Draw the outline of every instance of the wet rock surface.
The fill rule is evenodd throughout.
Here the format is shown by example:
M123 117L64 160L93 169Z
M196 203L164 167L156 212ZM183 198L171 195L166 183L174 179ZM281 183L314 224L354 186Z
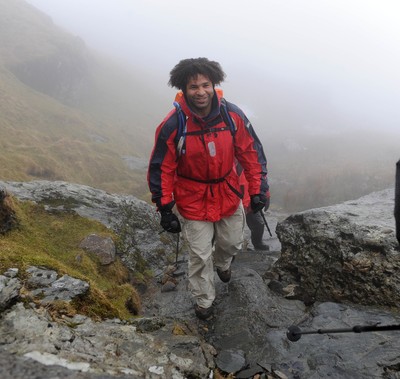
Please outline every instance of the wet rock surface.
M7 354L12 354L19 358L20 362L29 358L46 366L48 374L53 372L54 366L60 366L77 373L81 373L80 377L98 377L93 374L103 374L105 378L114 375L125 375L130 378L184 378L191 375L198 378L207 377L210 371L207 362L202 341L194 335L173 333L173 324L169 322L159 323L155 329L145 333L138 331L135 322L129 323L113 320L95 322L84 316L65 317L55 321L44 308L30 308L18 303L2 315L0 330L2 337L2 347ZM25 370L16 365L11 368L9 364L0 368L1 378L22 378L21 374ZM42 366L39 371L46 372Z
M263 239L270 245L270 251L245 250L237 256L232 266L232 280L224 284L215 276L217 296L214 315L204 322L195 317L191 296L187 289L187 254L183 246L179 254L179 262L175 271L163 262L159 262L159 274L143 294L143 314L130 322L115 320L96 322L80 315L53 320L44 308L18 303L9 307L0 314L0 377L5 379L18 378L161 378L211 378L213 369L218 368L223 374L233 370L236 378L252 378L256 375L266 378L400 378L399 331L389 331L354 333L327 333L303 335L294 343L287 338L288 326L295 325L303 331L323 329L349 328L355 325L397 325L400 321L397 309L374 305L357 305L348 301L340 303L333 298L307 303L295 296L296 282L282 282L283 268L275 269L290 245L284 237L280 242L274 233L271 239L266 232ZM277 224L286 225L286 218L268 211L267 218L272 232ZM391 235L385 222L391 218L382 210L382 221L377 216L374 225L387 236ZM93 194L90 206L104 209L104 204ZM143 227L139 232L152 234L154 240L156 227L150 228ZM176 236L172 236L168 249L175 254ZM365 203L369 207L364 213L371 213L379 204ZM373 246L385 243L375 233ZM171 283L168 291L161 291L166 282ZM173 280L164 282L166 270ZM327 229L325 239L332 238ZM367 227L359 223L357 230ZM303 235L304 240L310 231L306 230ZM385 195L379 192L378 199ZM388 238L389 247L393 242Z
M284 282L297 284L298 298L322 301L333 300L340 302L347 301L358 304L399 307L400 303L400 255L395 234L395 224L393 215L394 203L394 191L391 189L333 206L309 210L291 216L278 224L277 231L282 245L281 256L274 268Z
M398 367L400 361L398 331L386 332L356 333L335 333L303 335L299 341L291 342L284 338L279 330L269 330L266 336L266 345L271 348L265 350L265 359L270 362L273 357L274 366L292 378L399 378ZM399 316L380 310L364 307L357 307L341 304L327 302L316 304L310 308L306 319L299 324L301 331L312 331L332 329L347 329L357 325L373 325L377 323L384 325L398 324L400 320Z
M215 350L215 365L222 371L235 369L235 378L252 378L257 374L269 375L273 378L369 378L373 377L386 378L399 378L400 359L399 331L386 331L357 333L336 333L304 335L296 342L290 341L287 336L289 326L296 325L303 331L316 331L320 329L348 329L358 325L400 325L400 316L396 310L327 302L316 302L311 306L306 306L302 301L288 299L269 289L267 280L263 279L279 256L279 252L261 252L254 251L240 254L232 265L232 280L227 284L220 282L216 274L217 293L214 315L206 321L197 320L194 316L193 303L186 289L186 278L181 278L175 290L167 293L155 292L147 303L149 316L160 315L164 318L182 319L191 324Z

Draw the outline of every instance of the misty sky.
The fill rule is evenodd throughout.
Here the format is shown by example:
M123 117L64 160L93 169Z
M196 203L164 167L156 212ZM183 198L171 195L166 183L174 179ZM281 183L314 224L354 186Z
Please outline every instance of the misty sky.
M29 0L27 1L51 16L55 23L83 38L88 45L154 71L154 75L160 77L160 86L167 87L169 71L180 59L203 56L220 62L227 74L226 88L241 86L244 92L269 86L272 77L275 83L290 83L301 92L309 86L318 86L328 93L330 105L343 112L354 112L374 120L377 126L400 130L400 0L390 0L206 0L200 1L178 0Z

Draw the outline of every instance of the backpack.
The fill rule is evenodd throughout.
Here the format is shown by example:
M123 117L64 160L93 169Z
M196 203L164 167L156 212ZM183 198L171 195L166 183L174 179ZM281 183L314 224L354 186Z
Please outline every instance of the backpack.
M216 129L212 128L205 130L193 132L187 132L187 124L186 126L187 117L182 110L180 105L176 100L173 104L176 109L178 119L178 123L177 134L175 138L177 151L177 160L183 154L185 154L185 143L187 135L197 135L215 131L221 131L230 130L232 137L234 137L236 132L236 126L234 121L230 115L227 108L227 103L225 99L221 98L220 112L226 127Z

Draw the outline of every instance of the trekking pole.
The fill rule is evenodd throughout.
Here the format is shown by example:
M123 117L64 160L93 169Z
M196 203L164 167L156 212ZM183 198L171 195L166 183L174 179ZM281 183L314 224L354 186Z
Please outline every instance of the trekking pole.
M178 261L179 247L180 233L177 233L177 239L176 254L176 258L175 263L176 269L178 266ZM175 229L178 225L177 221L172 221L171 224L171 228Z
M395 188L395 202L394 213L396 228L396 237L398 241L399 245L400 243L400 159L396 164Z
M299 340L303 334L320 334L343 333L357 333L377 331L381 331L400 330L400 324L394 325L378 326L378 324L373 325L357 325L353 327L349 328L329 329L320 329L312 331L306 331L302 332L298 326L293 325L288 328L286 335L290 341L295 342Z
M260 212L263 219L265 225L271 237L272 237L272 234L269 227L264 214L262 210L262 209L258 212ZM258 196L257 195L254 199L254 203L257 204L261 201L260 200Z
M179 250L180 238L180 233L177 233L177 238L176 253L175 266L176 270L173 274L175 277L184 275L186 273L182 270L180 270L179 263L183 263L184 261L185 260L178 261ZM176 221L172 221L171 223L171 227L174 228L175 228L179 225L178 224Z
M175 263L176 267L178 267L178 261L179 247L180 233L178 233L177 238L176 254L176 258Z

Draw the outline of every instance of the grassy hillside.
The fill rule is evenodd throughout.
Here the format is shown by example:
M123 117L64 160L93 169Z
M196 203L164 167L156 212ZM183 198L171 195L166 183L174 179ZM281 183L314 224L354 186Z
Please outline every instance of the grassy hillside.
M0 129L3 137L0 142L0 177L5 180L26 180L40 178L53 180L57 179L86 184L112 191L122 191L133 192L138 186L137 181L141 174L128 169L120 156L132 154L132 149L127 142L118 144L118 140L113 140L107 133L107 124L101 123L77 110L69 108L49 97L35 91L16 80L14 76L3 68L0 68L0 83L2 90L0 94L0 111L2 115L0 122Z
M137 84L132 74L90 51L81 40L66 33L54 25L50 19L21 0L0 0L0 88L0 130L2 134L0 156L0 177L4 180L57 179L90 185L108 191L130 193L140 196L147 192L143 167L136 169L129 168L123 159L127 156L147 159L154 134L146 132L152 122L138 100L138 97L145 98L146 92L137 90Z
M27 202L19 202L15 199L9 197L6 202L15 211L18 222L18 227L0 236L0 274L10 268L19 268L21 280L26 276L25 270L31 265L44 267L57 271L59 275L67 274L73 277L89 282L90 286L89 294L78 300L73 300L70 304L61 302L52 305L58 313L63 313L73 314L78 311L94 318L111 318L116 317L127 319L133 316L132 309L140 310L140 300L136 291L129 282L129 273L119 260L107 266L102 266L96 258L79 247L80 242L88 235L94 233L98 235L116 238L109 230L99 223L82 218L75 214L62 213L58 214L49 214L40 206ZM129 310L125 304L129 303Z

